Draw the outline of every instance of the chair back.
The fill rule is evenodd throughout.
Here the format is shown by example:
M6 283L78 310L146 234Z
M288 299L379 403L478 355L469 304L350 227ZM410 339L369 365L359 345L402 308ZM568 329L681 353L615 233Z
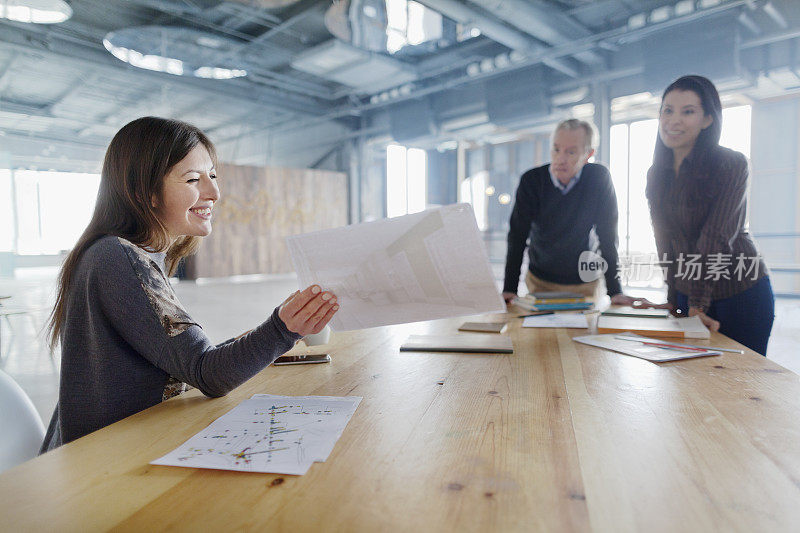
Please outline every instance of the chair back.
M10 468L37 456L40 447L44 439L45 429L41 419L32 402L19 385L7 374L0 369L0 429L0 472Z

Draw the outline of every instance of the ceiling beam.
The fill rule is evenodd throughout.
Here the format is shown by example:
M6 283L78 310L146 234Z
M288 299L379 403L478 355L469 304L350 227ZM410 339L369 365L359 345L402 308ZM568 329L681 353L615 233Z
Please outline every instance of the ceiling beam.
M322 5L328 4L320 0L304 0L293 6L287 17L278 24L272 27L258 36L251 37L247 42L243 43L231 50L217 54L212 58L216 62L222 62L228 59L239 57L251 50L257 45L264 45L269 39L282 32L286 32L290 27L311 14Z
M311 14L317 9L330 4L329 0L301 0L288 8L286 12L285 17L275 24L269 29L260 35L252 39L246 46L265 41L279 33L286 33L291 35L301 41L304 39L304 35L295 32L290 28L307 16ZM237 5L233 3L227 3L223 5L227 5L233 7ZM263 9L254 8L260 13L263 12ZM238 8L245 10L244 4ZM244 12L249 15L249 10Z
M253 117L256 112L255 110L251 110L248 112L231 120L218 124L219 125L203 130L210 136L212 136L219 132L232 127L238 126L242 127L247 126L249 127L253 125L252 122ZM284 114L277 114L271 116L281 122L292 116L292 113L286 113ZM223 139L224 142L229 139Z
M43 134L11 129L4 129L2 132L2 137L9 138L13 138L23 140L28 140L33 139L41 141L63 144L67 146L75 146L83 148L100 149L106 149L107 143L103 142L93 142L86 140L81 140L77 139L73 136L67 136L55 134Z
M417 0L422 4L431 9L462 24L475 26L487 37L511 49L526 53L540 53L546 49L529 35L507 25L489 12L479 7L472 5L468 5L457 0ZM563 59L555 59L545 64L571 77L577 77L579 73Z
M56 98L53 102L49 103L46 108L49 113L54 113L57 106L63 102L68 98L83 89L85 85L94 83L100 76L92 70L90 70L80 75L74 84L73 84L60 94Z
M557 46L565 44L572 40L591 36L592 32L569 16L541 2L532 2L524 0L469 0L474 4L479 4L503 21L533 37L552 46ZM593 51L585 51L575 54L576 58L585 63L595 65L602 63L602 57Z
M128 3L139 5L164 13L179 17L184 17L201 16L204 11L204 7L193 5L193 2L174 0L127 0ZM263 19L274 24L279 24L281 19L265 11L259 15Z
M0 95L4 91L6 86L11 78L10 73L14 63L18 56L18 52L14 51L10 54L8 59L3 65L0 69Z
M77 139L85 137L79 133L89 128L95 122L89 117L66 117L54 116L49 110L47 105L33 105L0 98L0 112L27 118L32 117L47 119L48 123L48 129L47 133L28 130L15 130L7 128L0 130L0 134L17 131L19 135L26 135L32 138L45 139L58 134L53 132L69 131L69 137L62 136L61 140L71 139L81 144Z

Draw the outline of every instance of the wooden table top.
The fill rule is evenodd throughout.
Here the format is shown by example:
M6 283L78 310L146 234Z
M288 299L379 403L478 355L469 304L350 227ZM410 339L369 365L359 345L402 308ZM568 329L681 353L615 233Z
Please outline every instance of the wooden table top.
M7 531L38 530L78 531L117 530L468 531L800 531L800 376L751 352L656 364L571 341L586 330L520 329L521 319L512 319L506 334L514 339L516 351L511 356L399 352L398 347L409 334L455 333L459 325L472 317L333 334L330 364L270 367L224 398L206 399L195 390L133 416L0 475L0 524ZM254 393L297 395L358 395L364 398L326 463L315 463L304 477L148 465ZM710 344L734 347L736 343L715 333Z

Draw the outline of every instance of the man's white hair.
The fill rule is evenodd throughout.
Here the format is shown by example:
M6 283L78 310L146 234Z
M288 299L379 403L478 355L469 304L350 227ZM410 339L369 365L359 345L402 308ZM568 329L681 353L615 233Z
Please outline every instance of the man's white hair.
M571 131L581 129L585 132L584 133L586 143L585 152L587 153L591 150L596 148L599 140L599 135L595 126L590 122L583 120L572 118L560 121L555 128L551 136L551 146L555 136L559 131L564 130Z

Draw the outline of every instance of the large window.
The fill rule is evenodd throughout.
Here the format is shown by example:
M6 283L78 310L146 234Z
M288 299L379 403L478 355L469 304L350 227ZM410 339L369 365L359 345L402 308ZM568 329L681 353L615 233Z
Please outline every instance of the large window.
M23 255L54 254L71 248L87 225L93 211L100 179L99 175L25 170L0 170L0 250L13 252Z
M610 168L616 191L619 210L619 231L620 253L626 255L648 254L656 252L645 191L647 170L651 165L658 125L658 121L654 119L611 126L611 155Z
M387 146L386 157L387 168L386 177L387 182L386 193L387 217L393 217L422 211L426 208L427 194L426 188L427 182L427 156L425 151L421 149L409 148L399 145L394 144Z
M0 169L0 252L8 252L13 251L15 247L14 232L14 216L11 172L6 169Z
M504 263L506 256L506 243L510 217L513 206L515 193L521 176L524 172L542 163L542 154L548 152L549 134L542 134L532 137L525 137L520 140L472 147L465 152L465 176L460 185L458 192L458 201L472 203L478 225L483 235L490 261L494 263Z
M438 40L443 36L442 16L435 11L427 8L421 4L412 0L387 0L386 4L387 24L387 49L391 54L408 45L417 45L425 42Z

